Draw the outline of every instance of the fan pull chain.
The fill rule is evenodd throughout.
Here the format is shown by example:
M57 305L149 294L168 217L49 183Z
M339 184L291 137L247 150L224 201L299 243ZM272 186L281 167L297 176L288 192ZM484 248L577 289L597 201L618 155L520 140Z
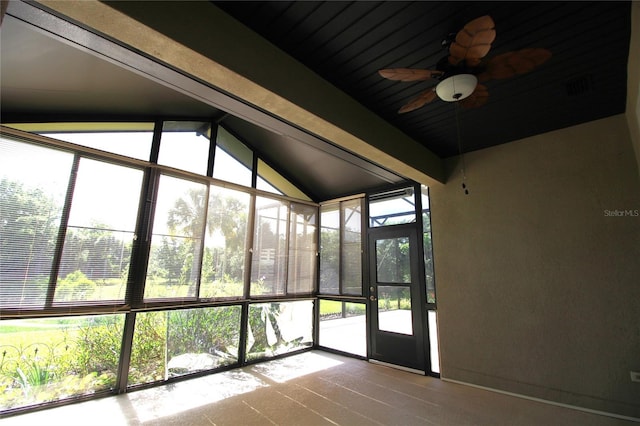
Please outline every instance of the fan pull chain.
M467 189L466 180L466 169L464 157L464 153L462 149L462 144L460 128L459 111L460 107L459 106L458 101L455 102L456 116L456 127L457 131L458 147L461 159L462 184L461 186L464 191L465 195L469 195L469 190Z

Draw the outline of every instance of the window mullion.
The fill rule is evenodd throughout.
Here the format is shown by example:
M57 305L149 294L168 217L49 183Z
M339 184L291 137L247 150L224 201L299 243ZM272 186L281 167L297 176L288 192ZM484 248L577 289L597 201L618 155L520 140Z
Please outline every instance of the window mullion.
M338 258L338 282L339 294L342 295L344 294L343 269L343 251L345 228L345 216L343 206L343 202L340 202L338 207L339 215L339 232L338 251L339 249Z
M247 228L247 233L245 237L246 244L245 248L244 271L244 286L243 297L245 300L242 305L239 344L238 359L239 365L244 365L246 361L246 348L249 330L249 304L246 300L250 297L252 259L254 254L253 249L256 216L255 212L256 208L256 195L252 194L250 198L249 204Z
M124 328L119 361L116 376L115 390L119 394L126 392L128 381L128 376L131 358L135 328L136 312L128 312L125 317Z
M218 125L214 122L210 124L209 152L207 167L207 176L212 178L214 169L216 148L216 143L218 131Z
M136 237L132 249L129 274L127 288L126 300L132 307L136 307L142 304L151 243L151 235L159 182L160 173L158 169L152 168L148 168L146 172L141 196L139 217L136 229Z
M285 295L289 293L288 284L288 279L290 256L290 251L289 251L291 243L290 239L291 237L291 221L292 209L291 207L292 203L287 203L286 208L287 208L286 217L285 241L284 256L284 270L283 274L284 286L284 293ZM280 213L278 215L278 223L280 223ZM277 209L280 211L280 207Z
M360 199L361 223L361 262L361 290L360 295L367 297L369 296L369 270L368 263L371 259L367 256L368 232L369 216L368 203L365 202L365 198ZM367 286L362 284L367 283Z
M200 246L198 264L198 274L196 278L196 284L195 295L198 300L200 297L200 289L202 278L202 268L205 250L205 241L207 228L209 209L210 185L206 185L205 194L204 204L203 209L203 217L201 231Z
M248 213L249 215L247 226L245 257L244 268L244 292L243 296L247 300L250 296L252 269L253 264L252 260L255 255L253 248L254 244L257 215L256 214L256 195L252 193L250 200Z
M50 274L46 299L45 304L45 308L50 308L53 303L55 290L58 278L65 240L66 236L72 201L79 167L80 155L75 153L66 193L64 206L62 214L54 253L54 257Z

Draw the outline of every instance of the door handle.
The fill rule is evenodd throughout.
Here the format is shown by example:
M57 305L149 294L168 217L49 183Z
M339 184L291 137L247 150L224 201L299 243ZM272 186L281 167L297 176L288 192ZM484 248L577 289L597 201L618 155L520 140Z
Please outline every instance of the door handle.
M371 295L370 298L371 301L375 301L377 300L375 296Z

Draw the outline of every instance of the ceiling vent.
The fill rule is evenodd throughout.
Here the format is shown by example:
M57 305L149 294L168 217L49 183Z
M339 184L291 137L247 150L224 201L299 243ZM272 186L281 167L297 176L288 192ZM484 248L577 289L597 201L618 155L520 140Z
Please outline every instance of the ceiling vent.
M593 75L591 74L585 74L569 79L566 83L566 91L568 96L576 96L584 94L590 92L594 90Z

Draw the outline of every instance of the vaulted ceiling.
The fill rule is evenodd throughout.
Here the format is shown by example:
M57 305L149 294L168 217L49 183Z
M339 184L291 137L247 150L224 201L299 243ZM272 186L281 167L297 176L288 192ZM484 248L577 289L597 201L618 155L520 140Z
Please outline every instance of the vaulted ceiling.
M495 23L496 38L486 59L508 52L533 47L549 49L552 58L529 73L502 80L489 80L486 84L489 94L488 103L478 108L460 110L459 118L463 151L471 151L625 112L627 85L627 65L630 34L630 2L556 1L517 2L513 1L484 2L440 1L272 1L252 2L216 1L215 4L441 157L459 154L455 105L436 100L413 112L398 115L397 110L411 99L438 83L437 79L415 82L388 81L378 74L378 69L402 67L436 69L437 62L450 54L443 41L463 28L468 21L489 14Z

